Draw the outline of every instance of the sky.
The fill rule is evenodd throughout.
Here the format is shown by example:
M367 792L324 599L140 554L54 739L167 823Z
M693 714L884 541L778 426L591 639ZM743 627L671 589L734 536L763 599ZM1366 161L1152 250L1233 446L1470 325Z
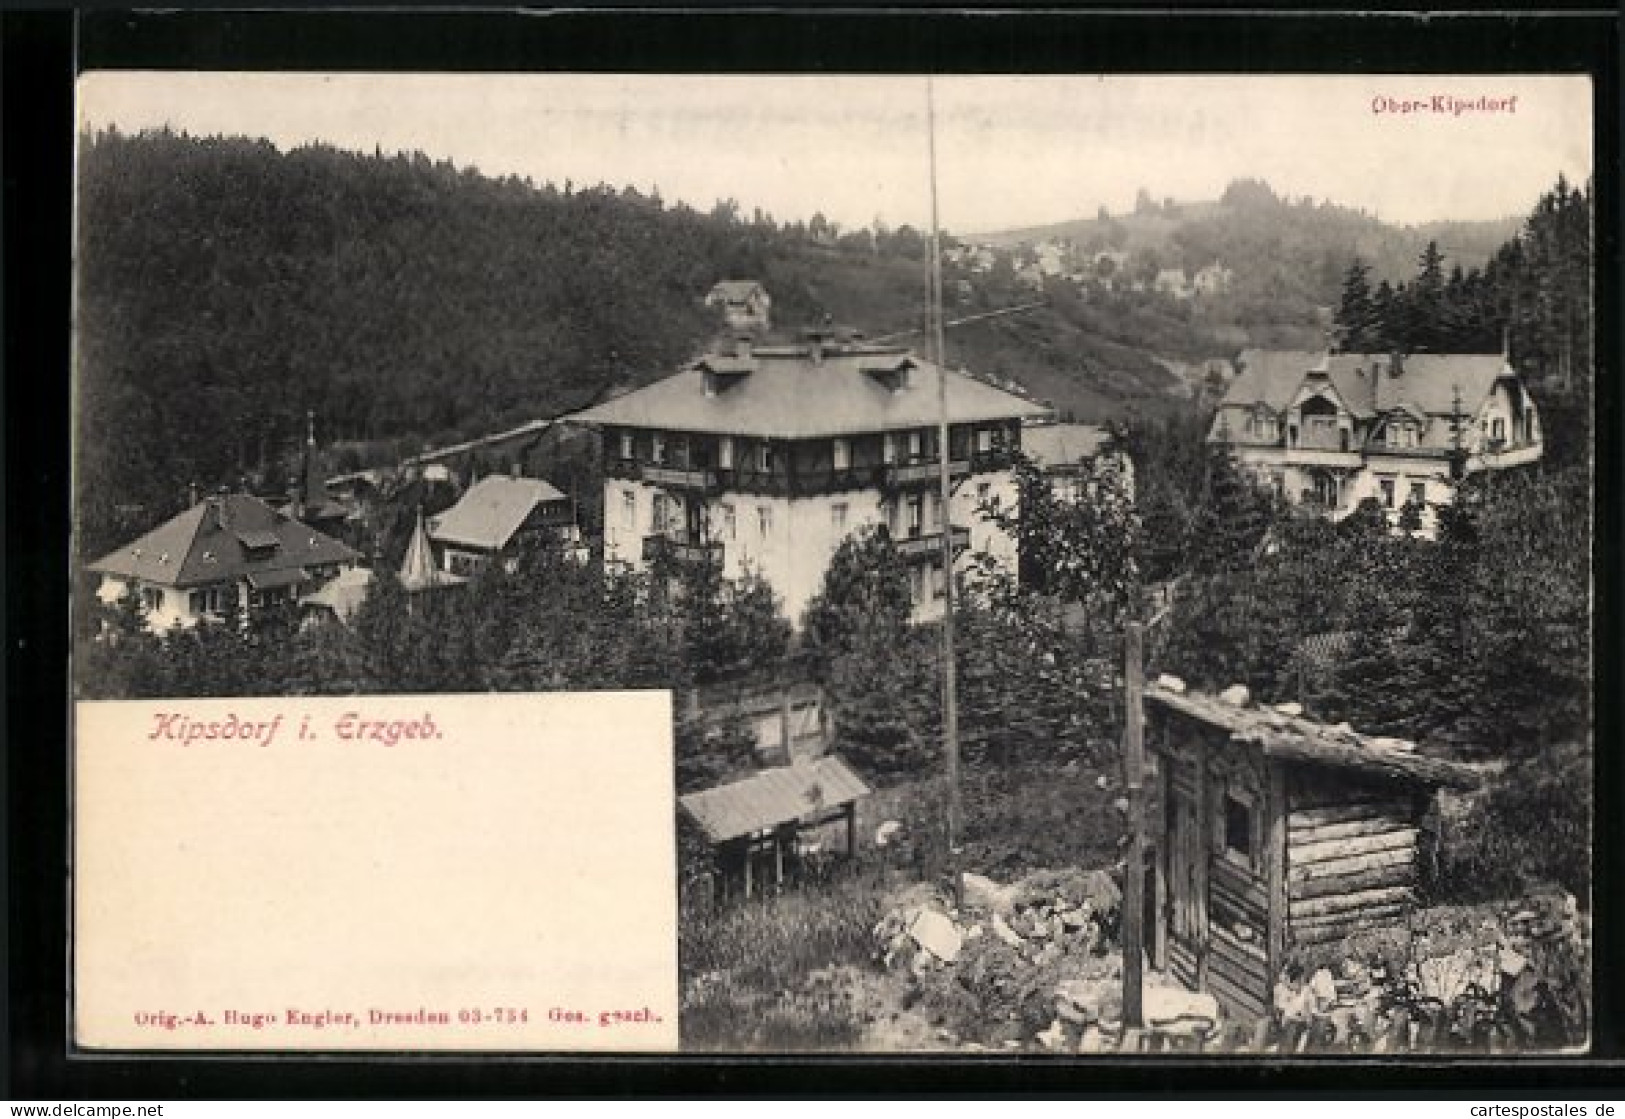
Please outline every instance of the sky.
M940 221L944 230L966 235L1131 210L1138 190L1183 201L1214 199L1235 177L1265 178L1280 194L1334 201L1400 224L1523 216L1561 172L1581 183L1592 171L1591 91L1585 77L1545 75L1127 76L957 76L933 79ZM758 207L782 221L807 220L817 212L849 229L876 221L927 228L930 218L927 80L923 77L799 75L336 74L107 71L85 74L79 84L80 128L134 131L166 125L195 134L263 136L284 149L315 141L368 152L416 151L490 174L635 188L704 209L732 197L747 216ZM1478 106L1459 112L1437 96Z

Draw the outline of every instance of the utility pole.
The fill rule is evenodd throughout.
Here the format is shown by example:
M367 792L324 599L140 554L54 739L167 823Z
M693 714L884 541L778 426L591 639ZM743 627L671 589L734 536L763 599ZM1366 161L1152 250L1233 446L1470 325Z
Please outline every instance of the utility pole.
M946 835L948 867L956 903L962 900L962 869L960 864L961 802L956 679L953 557L951 453L943 315L935 133L934 82L927 76L928 142L930 174L931 225L929 246L928 291L929 358L937 366L940 548L944 595L944 613L942 625L942 696L946 794Z
M1125 629L1125 711L1123 753L1124 782L1127 791L1129 840L1126 857L1121 915L1123 950L1123 1024L1126 1029L1143 1027L1142 990L1142 958L1144 938L1144 754L1143 663L1144 625L1131 621Z

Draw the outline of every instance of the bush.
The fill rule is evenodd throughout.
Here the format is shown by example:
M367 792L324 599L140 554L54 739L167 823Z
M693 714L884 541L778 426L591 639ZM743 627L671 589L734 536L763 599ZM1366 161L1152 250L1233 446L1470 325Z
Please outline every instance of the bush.
M1511 768L1443 834L1434 900L1470 902L1517 895L1545 883L1557 883L1589 905L1591 825L1593 802L1590 746L1576 743Z

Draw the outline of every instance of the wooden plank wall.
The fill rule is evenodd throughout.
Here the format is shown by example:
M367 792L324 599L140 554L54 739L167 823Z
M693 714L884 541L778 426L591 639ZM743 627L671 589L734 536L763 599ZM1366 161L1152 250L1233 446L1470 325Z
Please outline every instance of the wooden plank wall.
M1412 791L1401 786L1339 782L1311 773L1294 774L1287 837L1288 860L1287 881L1290 941L1307 945L1339 940L1355 932L1393 924L1416 904L1419 826L1424 806Z
M1266 885L1259 876L1217 854L1210 859L1209 897L1210 901L1210 964L1207 977L1211 991L1226 1003L1252 1014L1263 1014L1267 1008L1270 988L1266 947L1268 940L1268 898Z

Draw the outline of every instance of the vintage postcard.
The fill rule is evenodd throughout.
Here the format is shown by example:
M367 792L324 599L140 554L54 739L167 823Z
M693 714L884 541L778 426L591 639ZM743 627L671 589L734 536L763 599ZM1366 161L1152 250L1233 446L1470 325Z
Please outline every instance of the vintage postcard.
M80 79L76 202L73 1015L81 1050L1327 1055L1587 1052L1591 1025L1593 92L1586 77L1546 75L836 75L86 71Z

